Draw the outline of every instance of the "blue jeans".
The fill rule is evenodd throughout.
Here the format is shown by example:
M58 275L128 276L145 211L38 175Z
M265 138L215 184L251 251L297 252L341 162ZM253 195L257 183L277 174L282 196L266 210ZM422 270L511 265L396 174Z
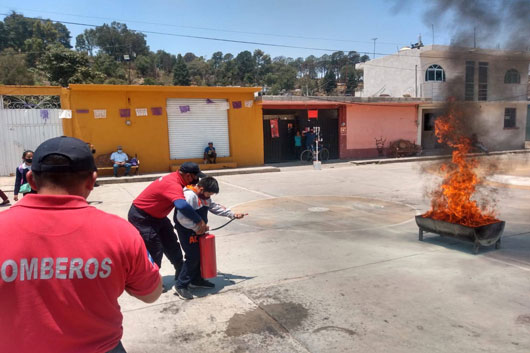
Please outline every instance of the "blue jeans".
M125 175L129 175L129 173L131 168L131 164L129 163L125 163L124 165L120 165L116 164L113 165L114 176L117 176L118 170L120 167L124 167L126 169L125 171Z

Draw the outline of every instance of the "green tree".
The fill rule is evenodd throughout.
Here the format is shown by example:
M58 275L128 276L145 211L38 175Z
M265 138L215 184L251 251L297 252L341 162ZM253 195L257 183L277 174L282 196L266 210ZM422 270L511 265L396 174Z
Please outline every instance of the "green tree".
M36 67L38 61L44 53L45 49L45 45L43 41L38 38L33 37L26 40L24 44L24 50L27 54L26 55L26 61L29 67Z
M160 70L162 70L170 74L176 62L176 56L166 52L162 50L158 50L155 54L155 63L156 67Z
M0 83L6 85L34 85L34 79L26 64L26 58L24 54L20 54L10 47L0 52Z
M67 49L62 46L54 43L46 48L46 52L41 59L40 68L46 75L52 84L58 84L66 87L70 83L90 83L102 80L104 76L93 71L89 66L88 56L84 53L74 51Z
M152 53L151 55L141 55L137 57L136 58L135 62L136 70L144 77L153 77L153 78L157 77L156 66L155 61L155 57Z
M5 46L13 48L17 50L24 50L25 46L26 40L34 38L39 39L43 42L45 46L49 44L56 43L66 48L70 48L70 33L66 27L62 24L45 19L34 19L25 17L21 14L17 14L16 12L13 12L4 18L3 27L5 38L3 41L6 43Z
M197 57L187 65L189 72L190 77L193 83L197 85L210 85L214 84L210 78L210 67L203 57Z
M173 81L174 85L184 86L188 86L192 84L191 83L189 72L186 64L182 56L180 54L177 56L177 60L173 71Z
M78 35L76 38L76 42L75 46L76 50L81 51L87 52L90 56L93 56L93 52L95 47L96 47L96 31L93 29L88 29L83 32L83 33Z
M248 51L243 51L238 54L235 59L236 66L237 72L237 78L241 83L246 84L250 84L254 83L255 71L254 60L251 53Z
M124 80L126 79L126 74L125 70L121 64L115 60L109 55L100 51L93 59L93 69L98 72L99 72L108 78L116 78Z
M324 90L328 95L333 92L337 85L335 74L332 70L328 70L322 81L322 85L321 85Z
M267 74L271 72L272 68L271 63L271 59L269 55L258 49L256 49L253 54L254 65L255 69L255 84L263 84L264 78Z
M355 69L351 69L353 70L348 70L346 74L345 73L346 81L346 92L344 93L354 96L355 94L355 90L358 86L359 81L358 80L357 73Z
M131 60L136 55L146 55L150 52L146 42L144 34L128 29L126 25L118 22L112 22L110 25L106 24L99 26L94 29L95 43L99 49L108 54L118 61L124 61L124 55L129 55Z

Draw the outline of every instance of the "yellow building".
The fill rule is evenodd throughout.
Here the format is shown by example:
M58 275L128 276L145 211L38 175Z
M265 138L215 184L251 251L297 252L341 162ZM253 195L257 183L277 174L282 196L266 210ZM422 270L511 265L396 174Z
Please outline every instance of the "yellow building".
M219 87L146 86L102 85L78 85L74 84L61 91L61 108L72 110L72 119L63 119L64 134L90 142L95 146L98 155L115 151L117 145L122 145L124 151L130 155L137 154L141 162L141 172L165 172L184 161L194 161L201 164L204 149L210 141L214 143L218 156L217 162L240 166L263 165L263 134L261 106L254 101L255 95L261 88Z

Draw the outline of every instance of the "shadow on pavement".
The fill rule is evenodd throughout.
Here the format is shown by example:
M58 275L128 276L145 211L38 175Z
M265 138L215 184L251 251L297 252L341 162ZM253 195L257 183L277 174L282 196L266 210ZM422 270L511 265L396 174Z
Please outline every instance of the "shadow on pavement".
M231 286L255 278L255 277L242 276L226 273L218 272L217 277L208 279L211 282L215 284L215 288L210 289L204 288L195 288L191 289L193 294L198 297L204 297L208 295L217 293L226 287ZM172 289L175 283L175 279L173 275L167 275L163 277L163 291L164 293Z

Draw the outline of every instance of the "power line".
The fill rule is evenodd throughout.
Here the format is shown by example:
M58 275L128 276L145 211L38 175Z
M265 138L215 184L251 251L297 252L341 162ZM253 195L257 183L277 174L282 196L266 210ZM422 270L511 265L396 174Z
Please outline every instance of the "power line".
M172 33L153 31L139 30L129 29L132 31L145 34L165 35L170 36L194 39L198 39L205 40L227 42L243 44L250 44L254 45L267 46L298 49L311 50L334 52L340 51L345 52L351 51L352 50L334 49L322 48L287 45L283 44L269 43L249 41L238 40L222 38L200 36L192 35L188 35ZM92 24L83 23L67 21L63 21L48 19L51 21L66 24L76 25L90 27L100 27L100 26ZM24 16L27 18L37 20L44 20L39 18ZM361 52L357 51L357 53L362 54L366 54L366 52ZM8 14L0 13L0 15L8 16Z
M164 35L178 37L216 41L237 43L242 44L247 44L267 46L287 48L333 52L345 52L354 51L359 54L363 54L367 55L371 52L362 51L339 49L320 48L312 47L296 46L281 44L238 40L222 38L198 36L163 32L128 29L140 33L147 34ZM46 19L23 16L26 18L42 21L48 20L53 22L90 27L101 27L97 25L75 22ZM374 52L373 55L388 56L393 55L397 57L412 57L417 55L408 55L404 53L380 53ZM427 55L423 56L428 58L451 59L451 58L446 55ZM530 59L514 59L506 58L506 54L502 59L512 61L526 61ZM477 53L482 56L493 56L498 58L499 54ZM8 16L10 14L0 13L0 15ZM462 55L459 51L454 53ZM472 56L475 53L471 53Z
M169 27L182 28L203 30L221 32L260 35L286 38L292 38L316 40L321 40L343 42L361 43L370 44L372 41L361 41L344 39L323 37L313 37L288 34L258 32L256 32L231 30L207 27L187 26L164 23L133 20L116 19L107 17L89 16L74 14L49 11L26 9L19 9L21 10L42 13L48 13L66 16L70 16L82 18L89 18L114 21L124 23L138 23L152 25L165 26ZM400 45L399 43L391 42L380 42L381 44L394 45Z

